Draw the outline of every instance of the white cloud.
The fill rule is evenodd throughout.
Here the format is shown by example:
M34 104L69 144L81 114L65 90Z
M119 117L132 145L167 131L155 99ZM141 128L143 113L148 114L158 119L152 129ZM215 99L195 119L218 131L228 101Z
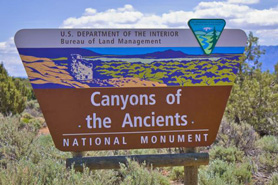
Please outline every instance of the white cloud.
M14 43L14 39L13 38L9 38L7 41L1 42L0 43L0 60L1 64L3 61L4 66L7 70L9 74L9 75L16 76L25 77L27 76L20 58Z
M221 1L205 2L201 2L191 11L172 11L161 14L163 15L151 14L145 14L137 10L131 5L125 5L123 8L111 9L101 12L91 8L87 8L81 17L71 17L65 20L61 26L65 28L71 28L75 27L84 28L149 28L184 27L187 27L187 21L191 18L224 18L227 22L227 27L238 28L257 31L257 30L264 29L271 27L272 29L278 26L278 19L274 19L274 17L278 17L278 8L273 8L260 10L249 7L245 0L229 0L225 2ZM254 3L259 2L258 0L251 0L250 2Z
M243 4L256 4L260 2L260 0L228 0L228 3Z
M137 11L130 5L125 5L124 7L116 9L109 9L103 12L97 12L97 10L90 8L85 9L85 11L82 16L78 18L72 17L71 17L67 19L63 22L63 27L71 28L76 27L96 27L94 28L103 27L101 28L117 27L121 28L126 27L130 27L130 25L135 25L135 24L144 21L143 19L147 18L147 16L144 16L142 12ZM155 20L154 16L151 20Z
M171 11L160 14L150 13L150 14L139 11L131 5L128 4L122 7L103 11L99 11L96 9L90 8L86 8L83 13L78 17L70 17L63 21L60 27L67 28L165 28L172 27L176 28L187 27L187 21L192 18L223 18L226 20L228 28L241 28L248 32L253 30L255 36L259 36L261 45L278 45L278 18L278 7L259 10L248 6L251 4L259 3L259 0L228 0L224 1L201 2L191 11L185 11L181 10L177 11ZM0 43L0 62L3 61L10 74L17 76L24 76L26 75L24 71L20 60L14 45L13 38L10 38Z
M231 4L226 2L202 2L198 4L199 5L195 8L195 12L194 13L200 17L206 18L209 17L209 18L212 17L224 18L229 20L237 17L241 17L244 13L245 12L249 12L250 10L250 8L246 5Z
M246 5L237 4L233 4L225 2L200 2L195 9L194 14L198 17L213 17L217 18L218 17L226 19L228 27L232 27L253 30L255 31L260 29L264 29L268 27L278 27L278 19L273 18L278 16L278 8L273 8L260 10L252 8Z
M90 8L86 8L84 14L82 15L86 16L90 16L93 15L97 13L97 10L95 9Z
M245 13L245 16L241 16L237 18L230 20L234 23L240 26L241 25L246 25L243 27L249 27L257 29L261 29L264 27L277 27L278 25L278 19L274 18L277 17L278 17L278 11L277 9L273 9L257 10L252 9L252 10Z
M269 45L278 45L278 29L270 29L266 30L259 30L255 32L256 33L254 34L260 38L259 41L260 44L267 43Z
M0 53L17 53L16 47L15 46L13 37L9 38L7 41L1 42L0 43Z

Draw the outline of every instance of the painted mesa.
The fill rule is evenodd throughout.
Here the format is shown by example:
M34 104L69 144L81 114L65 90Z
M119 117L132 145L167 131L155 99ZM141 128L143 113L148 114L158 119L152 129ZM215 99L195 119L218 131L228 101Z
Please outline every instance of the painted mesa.
M16 45L41 108L52 137L57 148L63 151L115 150L125 149L208 146L215 140L224 111L235 79L247 38L243 31L235 29L221 31L204 24L204 28L198 27L196 39L190 29L44 29L20 30L15 37ZM206 48L201 49L200 43Z

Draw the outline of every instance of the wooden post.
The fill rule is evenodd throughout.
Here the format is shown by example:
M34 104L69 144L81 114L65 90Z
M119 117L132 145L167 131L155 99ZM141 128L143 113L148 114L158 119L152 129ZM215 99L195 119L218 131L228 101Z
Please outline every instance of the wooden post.
M198 185L198 167L197 165L194 165L190 166L184 166L184 185ZM185 153L194 153L196 152L196 148L186 148L185 151Z
M86 152L82 151L84 152L72 152L73 158L81 158L85 156Z

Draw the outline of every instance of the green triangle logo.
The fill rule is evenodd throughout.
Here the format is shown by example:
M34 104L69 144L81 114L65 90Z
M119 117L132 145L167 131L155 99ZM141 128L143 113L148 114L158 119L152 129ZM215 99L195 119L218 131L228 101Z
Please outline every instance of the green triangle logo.
M188 23L189 26L196 38L201 47L204 52L204 53L208 55L212 53L216 45L216 44L222 33L226 24L225 20L223 19L190 19Z

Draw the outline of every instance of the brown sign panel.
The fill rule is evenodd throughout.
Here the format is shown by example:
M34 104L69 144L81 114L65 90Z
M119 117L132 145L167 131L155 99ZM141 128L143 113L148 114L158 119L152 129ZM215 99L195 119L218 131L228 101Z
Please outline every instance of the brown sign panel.
M215 140L230 92L235 79L241 56L244 50L246 39L245 33L240 30L224 30L211 55L204 54L191 30L185 29L93 29L46 29L42 30L22 30L17 33L15 38L17 47L31 83L33 87L56 147L63 151L78 151L124 149L209 146ZM206 25L206 31L198 32L199 42L208 41L217 34L216 29L210 31ZM204 43L204 47L209 47Z

